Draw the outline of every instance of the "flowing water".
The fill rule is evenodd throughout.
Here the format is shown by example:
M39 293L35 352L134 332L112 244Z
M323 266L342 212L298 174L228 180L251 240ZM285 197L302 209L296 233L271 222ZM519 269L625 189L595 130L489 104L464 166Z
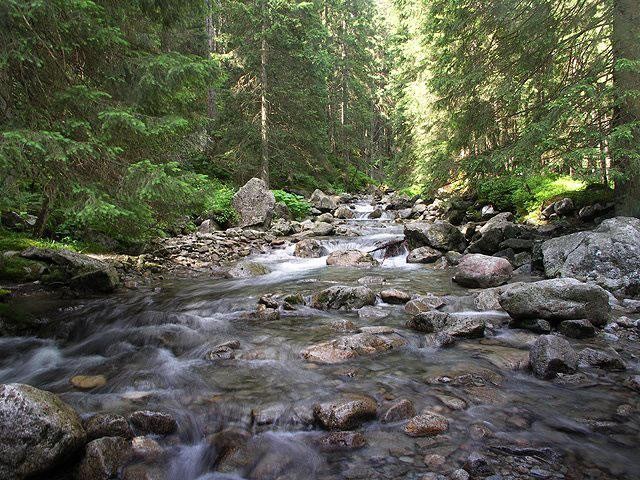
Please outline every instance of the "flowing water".
M86 301L65 301L64 305L38 304L52 319L63 320L59 340L34 338L0 338L0 382L22 382L55 392L85 415L101 411L125 414L141 408L169 412L178 420L179 434L157 440L167 449L159 464L168 479L278 478L295 479L389 478L418 479L433 468L425 464L425 455L438 454L446 457L445 471L461 467L471 452L481 452L503 464L494 473L518 474L520 478L640 478L638 396L622 386L624 374L587 372L588 381L573 385L537 380L529 373L512 367L527 356L528 345L536 336L502 326L489 332L486 339L461 341L451 349L435 349L426 345L424 336L403 327L407 317L402 307L378 303L375 318L359 318L358 312L324 312L305 307L283 312L280 319L267 321L248 317L262 294L302 292L305 296L334 284L356 285L364 275L385 278L385 286L419 294L448 295L447 311L473 311L471 292L452 284L450 271L405 264L405 253L384 259L382 250L375 253L382 265L369 269L326 267L325 259L298 259L290 247L253 258L271 268L267 276L249 279L167 279L159 286ZM367 439L367 447L355 451L322 452L315 441L325 433L303 422L312 404L355 393L372 395L382 408L397 399L409 398L418 410L438 410L450 419L450 432L434 438L416 439L404 435L401 424L366 423L361 429ZM396 328L408 339L408 346L392 352L335 365L315 365L300 358L302 348L341 336L331 324L348 319L358 326L384 325ZM322 239L329 251L348 247L369 251L386 242L402 238L402 227L385 218L373 221L366 218L372 207L364 203L356 205L357 218L349 222L364 233L359 237ZM216 432L231 428L248 429L252 435L247 461L235 470L221 467L211 440ZM240 340L241 347L234 360L205 361L206 351L228 340ZM102 374L108 378L106 386L87 392L75 390L68 382L76 374ZM625 403L636 409L634 415L620 419L616 412ZM495 325L505 322L504 313L484 313Z

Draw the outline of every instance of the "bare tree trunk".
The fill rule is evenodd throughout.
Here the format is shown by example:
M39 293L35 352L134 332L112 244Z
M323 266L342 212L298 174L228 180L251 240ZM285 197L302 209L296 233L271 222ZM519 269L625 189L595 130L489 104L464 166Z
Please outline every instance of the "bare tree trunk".
M261 25L261 70L260 74L261 82L261 177L269 186L269 147L268 114L268 102L267 95L268 91L267 76L268 47L266 35L267 29L267 0L262 0L261 13L262 18Z
M33 228L34 236L38 237L42 237L46 228L47 223L51 208L51 204L53 200L54 195L54 191L48 187L45 187L43 194L43 198L39 213Z
M640 73L636 67L621 67L621 59L630 62L640 62L640 0L614 0L613 32L614 74L614 86L616 90L617 98L613 120L613 128L633 124L631 137L625 136L623 140L618 140L610 146L615 167L624 177L616 181L615 189L616 197L616 213L620 215L640 217L640 129L637 125L640 120Z
M347 18L349 14L349 2L346 2L345 9L342 20L341 33L341 57L342 61L341 76L341 95L340 116L340 120L342 132L342 146L344 154L344 159L347 165L350 163L350 150L347 131L347 112L349 96L348 86L349 78L348 59L347 38Z

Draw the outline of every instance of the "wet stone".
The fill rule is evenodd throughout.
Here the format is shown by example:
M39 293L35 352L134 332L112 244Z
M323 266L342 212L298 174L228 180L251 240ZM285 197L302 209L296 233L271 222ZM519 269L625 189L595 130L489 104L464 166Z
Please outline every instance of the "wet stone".
M626 369L626 365L618 353L614 350L610 348L606 350L598 350L591 348L586 348L579 353L578 358L580 364L600 368L606 370L621 371Z
M102 387L106 385L107 381L105 375L78 375L70 378L70 383L76 388L83 390L89 390Z
M367 442L365 435L359 432L341 431L339 432L333 432L323 436L319 440L319 447L321 451L328 452L353 450L362 448L366 446Z
M595 329L593 325L588 320L584 319L582 320L568 320L564 321L559 324L559 331L564 335L571 338L579 339L590 338L595 336Z
M352 430L358 427L363 423L376 417L377 413L377 403L373 398L364 396L345 399L333 402L328 402L320 404L316 404L313 409L316 421L324 428L328 430Z
M410 294L400 290L396 289L388 289L380 292L380 296L383 301L390 304L406 304L411 298Z
M391 423L407 419L415 416L415 409L412 402L407 399L401 399L392 404L385 412L382 416L382 423Z
M132 454L131 445L131 441L120 437L104 437L87 443L84 456L78 467L77 480L109 480L113 478L117 478L118 474L129 460Z
M444 416L434 413L425 413L411 418L404 428L404 432L408 435L413 437L434 436L447 432L449 428L449 422Z
M84 421L84 426L87 436L88 441L104 437L114 437L131 438L133 437L133 433L126 419L122 416L114 414L97 414L90 417Z
M177 431L177 421L170 415L165 413L145 410L141 410L132 413L129 418L130 422L142 433L149 434L167 435Z

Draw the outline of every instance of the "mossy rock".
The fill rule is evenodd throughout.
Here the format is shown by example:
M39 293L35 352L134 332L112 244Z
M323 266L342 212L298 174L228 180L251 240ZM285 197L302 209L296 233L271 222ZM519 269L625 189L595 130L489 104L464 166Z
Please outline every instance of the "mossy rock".
M18 283L32 282L40 279L46 271L46 265L38 261L25 259L16 255L12 256L5 256L0 259L0 280Z

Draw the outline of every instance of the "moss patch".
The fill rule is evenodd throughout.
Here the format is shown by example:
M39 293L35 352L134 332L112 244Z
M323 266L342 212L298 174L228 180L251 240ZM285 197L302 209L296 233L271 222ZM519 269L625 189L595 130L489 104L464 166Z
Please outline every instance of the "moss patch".
M0 280L20 283L25 282L29 282L37 280L41 277L47 266L39 262L22 258L18 256L11 256L0 259Z

